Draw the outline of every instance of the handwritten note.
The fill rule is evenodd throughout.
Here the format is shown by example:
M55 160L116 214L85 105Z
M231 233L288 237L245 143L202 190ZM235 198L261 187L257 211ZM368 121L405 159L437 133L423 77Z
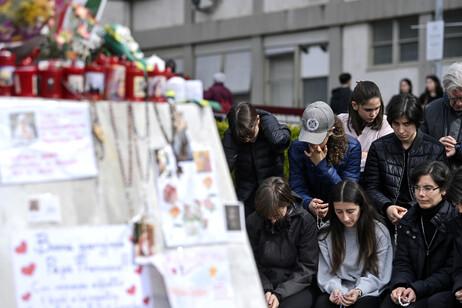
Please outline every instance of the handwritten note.
M224 246L200 246L196 247L188 247L165 251L164 253L154 256L154 263L163 276L165 280L170 303L172 308L191 307L203 308L210 307L230 308L235 306L229 263L227 252Z
M130 240L131 234L131 227L123 225L111 225L113 226L81 227L62 229L50 229L25 231L16 235L12 240L13 267L15 278L17 307L153 307L154 302L148 281L143 275L143 267L133 264L133 248Z
M45 104L28 100L17 102L10 101L4 102L0 98L0 181L5 184L26 183L83 178L95 176L97 172L94 154L88 104L56 102L50 101Z

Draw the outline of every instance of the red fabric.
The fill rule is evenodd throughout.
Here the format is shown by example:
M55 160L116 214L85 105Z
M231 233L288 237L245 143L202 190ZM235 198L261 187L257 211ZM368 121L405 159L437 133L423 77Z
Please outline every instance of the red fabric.
M224 113L228 113L228 112L231 108L233 104L233 100L232 95L228 88L223 85L225 84L221 83L215 82L209 89L204 92L204 99L216 101L220 103L222 107L222 112Z

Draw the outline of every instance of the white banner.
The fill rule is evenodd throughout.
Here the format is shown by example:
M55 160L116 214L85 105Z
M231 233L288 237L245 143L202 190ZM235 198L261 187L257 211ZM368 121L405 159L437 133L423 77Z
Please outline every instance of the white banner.
M133 264L133 245L130 240L131 234L131 226L121 225L81 227L62 229L31 230L16 234L12 240L13 269L16 283L16 300L18 308L28 307L153 307L154 303L148 277L142 267Z
M426 27L427 31L426 50L427 51L426 56L427 61L436 60L441 60L443 57L444 33L444 21L440 20L441 21L434 21L428 22Z
M27 99L26 100L0 99L0 183L5 184L31 183L58 180L66 180L92 177L97 175L97 171L94 152L88 104Z

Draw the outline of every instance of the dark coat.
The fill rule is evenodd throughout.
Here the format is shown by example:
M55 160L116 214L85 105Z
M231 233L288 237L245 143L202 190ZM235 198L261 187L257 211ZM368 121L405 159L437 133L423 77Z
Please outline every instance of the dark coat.
M424 133L428 134L438 140L442 137L447 136L449 133L450 123L462 115L462 114L457 114L450 105L448 97L445 95L444 97L436 100L431 103L425 108L424 117L424 122L420 129ZM448 159L449 163L453 169L462 166L462 149L460 144L456 146L456 154ZM462 143L462 132L461 132L457 141Z
M425 106L434 101L440 99L443 95L443 93L439 94L438 93L434 96L430 96L432 95L425 93L427 92L423 92L419 97L418 99L418 103L422 106Z
M405 155L405 151L402 146L401 142L394 133L382 137L373 142L369 150L364 171L363 182L369 197L379 212L385 213L386 209L389 205L396 204L399 196L401 183L403 176L407 176L409 187L410 196L414 197L410 176L413 169L420 164L426 161L441 161L445 162L445 151L443 146L435 139L423 133L418 131L415 139L409 151L407 165L407 174L403 175L405 164L404 159Z
M218 82L215 82L209 89L204 92L204 99L216 101L220 103L222 107L222 112L227 114L233 105L233 99L232 94L228 88L222 83Z
M316 275L318 262L318 251L316 223L310 214L299 206L292 206L283 222L278 222L273 225L269 220L264 218L255 212L248 217L246 222L248 235L263 287L264 291L268 291L278 294L282 300L314 284L316 279Z
M348 135L348 147L344 157L338 166L334 166L328 163L326 159L322 160L317 166L313 164L311 160L303 153L308 148L309 144L305 142L299 141L293 142L289 150L289 182L291 189L299 195L303 200L303 207L307 209L309 204L313 198L319 198L325 202L329 202L329 196L332 186L343 180L349 179L358 182L360 176L361 146L357 139Z
M351 102L352 90L348 87L339 87L332 90L332 95L330 101L330 105L333 111L336 115L342 113L348 113L348 107Z
M418 205L412 206L400 222L398 229L398 242L393 263L393 270L390 285L392 290L398 287L410 287L415 291L417 298L427 297L442 291L449 291L452 286L452 281L451 274L453 258L453 249L454 239L448 227L448 222L457 215L456 210L453 205L446 201L442 201L442 206L430 221L435 226L438 231L429 251L427 263L426 260L426 248L421 227L421 215L419 211Z
M223 142L223 146L227 161L230 170L235 172L235 186L237 194L239 200L246 202L266 178L274 176L283 176L283 164L284 160L283 151L290 145L291 135L290 131L287 126L279 123L275 116L268 112L261 110L256 110L260 118L260 130L257 138L254 143L241 143L234 134L234 107L228 115L229 126L224 135Z
M454 243L454 259L452 275L454 283L453 288L453 293L454 293L462 288L462 229L462 214L459 214L458 217L451 221L450 226L455 240Z

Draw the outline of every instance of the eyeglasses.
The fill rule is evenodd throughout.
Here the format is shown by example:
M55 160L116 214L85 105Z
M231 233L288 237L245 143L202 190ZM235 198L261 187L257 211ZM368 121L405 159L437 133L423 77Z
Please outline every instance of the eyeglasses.
M429 193L436 190L440 188L441 187L424 186L420 186L417 185L413 186L414 191L416 192L423 191L425 193Z
M453 97L449 96L448 98L451 103L456 103L458 101L462 102L462 96L457 96Z

